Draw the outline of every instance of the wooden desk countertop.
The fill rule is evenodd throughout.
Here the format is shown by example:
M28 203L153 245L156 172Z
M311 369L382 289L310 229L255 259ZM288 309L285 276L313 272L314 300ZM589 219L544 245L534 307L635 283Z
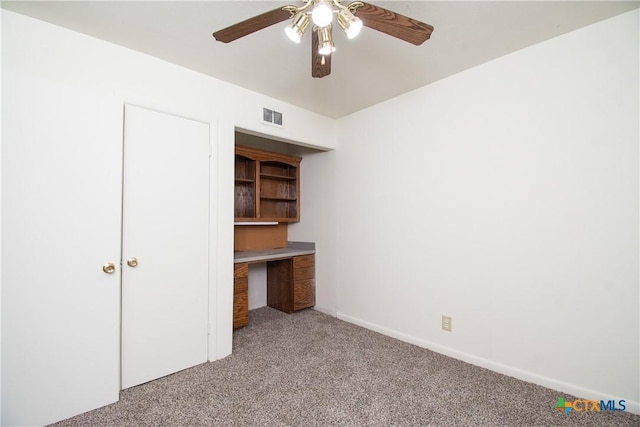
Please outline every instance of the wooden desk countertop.
M238 251L234 252L234 263L254 263L270 261L271 260L284 259L302 255L315 254L315 242L287 242L287 247L281 248L263 250L253 251Z

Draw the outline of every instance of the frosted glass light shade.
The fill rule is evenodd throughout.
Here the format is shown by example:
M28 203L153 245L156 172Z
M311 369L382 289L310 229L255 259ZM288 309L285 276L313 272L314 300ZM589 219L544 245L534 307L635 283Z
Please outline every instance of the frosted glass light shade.
M349 39L352 39L357 36L360 32L362 28L363 24L361 20L353 15L349 9L345 8L338 13L337 20L340 25Z
M347 35L348 39L352 39L356 37L360 32L363 26L362 22L359 18L355 18L353 22L351 24L348 29L345 30L345 31Z
M285 32L292 41L296 43L300 43L304 33L309 24L309 20L308 16L304 13L298 13L292 18L292 22L290 26L285 27Z
M285 28L285 32L289 39L294 42L296 43L300 43L302 36L297 29L296 29L289 26Z
M336 49L333 42L332 37L332 26L328 25L317 30L318 32L319 45L318 52L321 55L325 56L329 55L335 51Z

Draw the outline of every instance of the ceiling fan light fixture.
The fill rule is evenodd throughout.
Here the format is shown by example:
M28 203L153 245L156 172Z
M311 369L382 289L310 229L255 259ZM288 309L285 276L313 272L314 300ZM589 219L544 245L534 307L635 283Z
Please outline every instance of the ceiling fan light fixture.
M348 39L352 39L356 37L360 32L363 26L363 22L359 18L355 17L349 9L345 7L340 10L337 16L337 20L339 24L346 34Z
M333 15L335 14L339 25L349 39L356 37L364 26L412 44L418 46L430 38L433 26L369 3L359 0L299 0L304 4L299 6L291 5L281 6L212 33L217 42L228 43L279 23L287 22L285 32L293 42L300 43L307 29L311 24L311 73L314 78L327 77L331 72L332 53L336 50L332 38Z
M324 27L330 24L332 20L333 16L333 11L331 6L324 0L317 0L315 5L311 14L312 19L315 25L319 27Z
M318 54L325 56L332 54L336 49L332 39L332 28L331 24L317 29L319 42L318 45Z
M300 43L306 29L309 25L310 21L308 16L304 13L297 13L293 18L290 26L285 27L285 32L292 41L296 43Z

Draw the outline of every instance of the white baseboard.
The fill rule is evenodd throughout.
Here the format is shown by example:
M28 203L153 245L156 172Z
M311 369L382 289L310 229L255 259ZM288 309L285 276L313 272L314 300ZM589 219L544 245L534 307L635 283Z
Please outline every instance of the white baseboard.
M640 401L629 401L626 396L612 396L607 393L601 392L536 374L511 366L463 352L406 334L366 321L339 312L335 315L339 319L400 340L481 367L528 382L556 390L560 393L566 393L586 399L597 400L605 399L625 400L626 411L640 416Z
M324 314L326 314L333 317L337 317L338 314L335 309L331 309L320 306L314 306L313 309Z

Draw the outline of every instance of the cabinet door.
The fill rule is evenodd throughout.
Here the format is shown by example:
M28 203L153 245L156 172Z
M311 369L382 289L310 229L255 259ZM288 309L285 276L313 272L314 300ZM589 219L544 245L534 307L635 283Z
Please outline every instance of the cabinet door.
M118 401L119 392L120 244L122 135L122 103L118 100L35 79L3 70L2 153L2 425L44 425ZM114 274L107 274L101 269L108 261L117 265Z
M130 387L205 362L207 357L208 285L209 161L209 126L203 123L127 105L125 111L123 220L122 323L122 388ZM134 257L138 263L135 267L128 264Z

